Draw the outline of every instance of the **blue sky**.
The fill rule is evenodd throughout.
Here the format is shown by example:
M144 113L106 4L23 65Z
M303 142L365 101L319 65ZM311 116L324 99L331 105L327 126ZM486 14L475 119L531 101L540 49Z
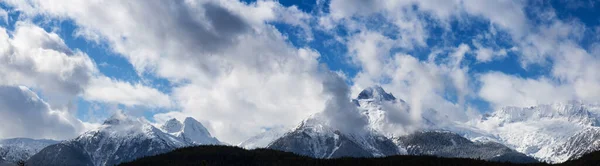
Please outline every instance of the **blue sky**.
M466 0L447 1L445 6L433 1L354 1L342 2L337 0L281 1L212 1L156 3L128 8L120 8L118 2L86 3L55 2L57 7L41 1L32 0L20 2L1 2L0 6L6 13L6 22L0 21L10 39L17 41L16 29L26 26L42 28L49 36L56 34L69 49L88 57L93 63L78 92L69 93L54 90L34 81L36 77L25 74L11 82L3 86L28 86L56 109L62 110L84 123L97 124L117 110L158 122L174 117L193 116L208 126L210 131L225 131L216 135L234 142L267 128L293 125L305 116L323 110L327 95L322 91L324 75L333 73L344 78L352 96L367 86L381 85L388 91L410 103L414 108L439 110L448 114L464 114L463 120L477 116L467 112L486 113L505 106L526 106L570 100L598 101L599 76L595 73L600 47L600 7L597 1L492 1L483 3ZM252 117L258 120L234 124L244 118L235 115ZM242 130L243 126L251 126L238 137L232 136ZM15 42L14 47L32 50L38 49L24 47ZM271 122L269 118L287 116ZM67 58L78 55L66 52ZM101 9L108 13L90 12ZM574 58L573 52L582 53Z

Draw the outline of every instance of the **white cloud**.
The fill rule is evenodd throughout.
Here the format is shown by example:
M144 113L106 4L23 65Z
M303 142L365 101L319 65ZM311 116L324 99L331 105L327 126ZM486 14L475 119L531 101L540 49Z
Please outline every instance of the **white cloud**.
M473 39L472 43L476 48L475 53L475 57L477 61L483 63L490 62L495 59L499 59L504 58L508 55L508 51L514 51L516 48L507 49L501 49L497 50L493 48L484 46L477 41Z
M444 25L453 20L466 21L473 16L490 21L490 31L483 34L484 38L477 37L471 41L475 47L472 52L478 62L485 63L508 56L509 52L517 54L523 67L528 70L528 64L538 64L544 68L551 68L551 75L534 79L517 77L495 72L487 73L475 79L483 83L478 95L496 106L515 105L519 106L567 100L579 100L594 101L598 99L598 74L589 72L598 68L598 59L576 43L582 40L586 31L586 26L576 20L560 21L552 9L534 7L531 12L538 13L542 23L532 22L525 13L526 2L520 1L488 1L484 2L468 0L444 1L340 1L333 0L330 6L330 14L321 16L319 24L328 31L337 26L342 26L350 30L347 45L354 59L358 61L363 69L354 79L353 93L357 93L363 86L383 82L389 87L404 87L392 89L403 93L395 93L411 98L416 98L408 94L406 89L432 89L415 93L417 99L423 95L437 96L441 101L445 101L446 93L457 93L459 103L463 103L473 92L469 82L468 66L460 66L461 60L445 60L434 55L447 52L448 48L431 47L434 56L430 55L428 61L424 62L401 55L390 58L388 52L396 48L412 48L401 44L402 38L409 39L415 44L428 38L427 27L431 25ZM366 40L365 34L378 34L382 29L364 26L362 23L379 15L385 18L375 21L385 25L390 22L393 26L394 34ZM484 45L479 43L481 39L490 40L506 40L500 36L496 36L496 29L508 32L510 44L516 47L504 48L492 41L491 45ZM435 20L428 22L414 15L429 13L433 15ZM494 89L510 88L505 94ZM440 84L440 82L452 82L454 87ZM548 96L564 94L559 97L548 98ZM549 92L556 87L559 92ZM415 82L421 82L416 86L411 86ZM430 100L427 105L437 101ZM391 63L392 58L397 64ZM405 80L412 77L413 81ZM433 73L429 75L422 71ZM445 29L451 33L452 29ZM460 63L454 65L452 61ZM417 44L418 47L426 44ZM420 86L428 88L416 88Z
M122 104L126 106L135 106L164 107L171 107L171 101L169 96L153 88L148 87L143 85L139 83L133 85L129 83L116 80L102 76L93 78L90 82L90 86L86 87L85 91L82 96L86 100L103 102L105 103Z
M36 95L34 92L23 86L0 86L0 121L2 121L2 125L0 125L0 138L5 138L22 137L33 138L68 139L72 138L86 129L86 125L77 119L73 117L66 111L53 108L47 103Z
M69 99L73 98L83 90L96 70L94 63L84 53L77 51L74 52L68 49L60 37L53 33L48 33L41 28L29 23L23 22L17 22L15 26L15 30L11 39L5 29L0 28L0 68L0 84L13 86L18 85L25 85L34 88L38 88L45 92L45 96L51 98L50 102L59 106L67 104Z
M17 22L15 25L15 30L10 38L5 29L0 28L0 43L3 43L0 47L0 85L16 86L23 85L40 90L53 107L69 107L69 104L78 96L84 93L84 98L111 103L118 103L128 105L146 105L169 106L168 96L154 89L138 84L136 85L112 80L100 74L95 64L85 53L78 51L72 51L57 34L48 32L37 26L27 22Z
M0 8L0 18L6 23L4 24L8 24L9 19L8 16L8 12L5 10Z
M371 74L377 74L381 73L381 69L385 62L388 58L389 51L393 46L393 40L390 39L378 33L372 32L362 32L357 34L351 38L347 45L348 51L355 61L362 67L363 71L367 72Z
M530 106L538 104L546 104L554 102L563 102L569 100L579 100L589 102L597 102L600 98L600 75L596 71L600 66L600 60L594 55L577 44L581 39L585 29L581 23L574 21L567 23L552 17L549 24L541 25L537 28L531 31L523 40L518 42L521 64L525 68L532 64L537 64L546 68L550 69L550 73L539 78L524 78L495 72L485 74L478 79L483 84L478 94L484 99L499 107L512 105L517 106ZM517 49L513 49L510 51L517 51Z
M585 50L570 42L563 42L557 46L552 58L551 75L533 79L531 78L523 78L496 72L486 73L479 78L482 84L482 86L478 93L484 99L492 103L497 107L506 106L529 106L574 100L590 102L596 102L600 100L600 74L597 73L597 69L600 68L600 59L591 55Z
M555 85L552 81L546 78L534 79L528 79L512 76L497 72L483 74L478 80L482 82L482 86L478 93L482 98L491 103L494 107L515 106L526 107L543 104L568 100L573 98L573 89L566 86Z
M509 31L514 39L517 40L521 39L521 37L525 35L529 27L527 18L524 10L525 6L524 1L508 1L504 0L494 1L487 1L483 2L476 0L462 0L463 10L472 15L481 16L488 19L492 23L501 27Z
M170 95L139 84L131 84L105 77L98 73L94 63L84 53L70 50L56 34L46 32L39 28L24 29L32 33L15 33L14 40L4 34L5 44L0 47L3 52L16 52L27 56L1 55L11 66L0 71L0 80L7 85L26 85L46 91L57 90L69 95L78 94L88 100L123 104L128 106L141 105L164 107L173 106L179 111L155 115L157 122L169 117L192 116L204 123L212 133L222 140L232 143L236 143L269 127L294 125L308 115L330 107L327 102L331 94L347 95L331 89L322 83L328 80L329 70L319 66L319 53L309 48L295 48L270 22L282 22L303 29L303 36L309 42L313 37L310 21L317 20L320 27L314 28L334 35L337 27L343 27L348 33L333 38L347 46L351 59L362 69L353 79L352 95L364 87L382 83L387 90L411 104L413 120L420 121L423 115L440 114L443 120L464 120L470 116L468 99L476 95L496 106L514 105L523 106L569 99L598 100L599 92L598 59L575 43L582 38L582 25L553 21L556 17L550 13L544 13L544 17L551 20L549 25L532 26L524 12L524 1L429 0L424 1L332 0L329 9L330 13L319 13L315 18L294 7L285 7L274 1L261 1L246 3L233 0L178 0L174 1L146 0L118 1L30 0L28 1L6 1L25 14L23 18L42 16L48 19L72 20L77 26L76 35L95 42L106 42L114 52L125 57L142 77L146 74L168 79L174 86ZM495 29L506 31L515 47L509 49L480 44L473 40L474 49L465 44L448 46L443 40L443 47L428 46L427 41L431 35L427 28L440 26L450 33L454 32L448 25L452 20L467 21L474 16L491 22L490 34L496 34ZM474 88L468 62L464 54L475 55L475 60L483 63L506 57L509 50L519 55L524 68L529 64L551 65L551 75L534 79L517 77L497 72L490 72L474 78L482 84L480 89ZM417 47L432 49L431 55L406 55L396 50L411 50ZM41 52L55 59L44 59L45 64L35 60ZM60 86L77 87L67 89Z
M423 117L429 118L429 120L435 121L442 125L447 122L454 121L467 121L470 115L465 111L467 106L464 99L469 95L473 93L470 87L470 79L467 74L468 68L461 65L465 54L471 50L467 45L462 44L455 48L445 51L437 52L447 54L434 54L430 55L430 59L426 61L422 61L410 55L402 54L395 54L382 62L382 75L372 75L367 72L361 72L353 79L354 83L354 94L359 93L355 91L374 84L381 84L387 91L392 93L397 97L406 101L411 107L410 113L412 124L402 124L407 128L417 128L426 127L423 122ZM456 98L456 101L447 100L448 94L454 94L450 98ZM379 80L385 80L383 83Z
M295 125L310 114L323 110L325 102L320 74L325 68L319 69L318 59L321 55L310 48L294 48L276 28L266 22L281 22L302 28L308 41L312 36L308 24L309 16L294 7L285 7L273 1L259 1L249 4L236 1L214 1L210 0L190 1L33 1L28 4L12 3L29 16L43 15L51 19L71 19L78 27L81 36L93 41L101 40L108 43L112 50L127 58L141 76L146 73L167 79L175 85L170 95L177 107L181 109L178 113L171 112L156 115L157 119L169 116L193 116L207 126L210 132L222 140L234 144L260 132L263 128ZM129 101L96 94L98 100L109 100ZM127 86L120 86L124 88L132 88ZM95 91L90 93L101 94Z
M292 127L309 115L323 110L326 99L322 95L322 86L316 70L316 53L309 50L300 49L296 51L291 49L288 56L293 57L298 56L308 58L304 60L286 60L281 62L265 61L263 66L276 65L279 70L265 70L241 66L232 69L228 74L219 76L211 85L188 84L173 89L173 97L182 108L181 113L198 119L208 127L210 131L220 139L232 143L237 143L259 132L264 128L279 126ZM309 59L309 63L304 63ZM300 70L300 68L308 68Z
M346 84L344 80L336 74L330 73L325 77L323 84L323 91L331 96L328 99L323 112L328 124L332 127L343 132L350 133L360 133L358 132L363 131L368 124L368 120L366 116L360 112L354 103L350 102L350 88Z
M426 41L430 35L427 31L427 26L441 26L450 32L449 25L450 21L455 20L468 20L467 16L474 16L483 18L490 21L491 24L509 32L512 36L514 41L518 41L525 35L530 26L524 11L525 5L522 1L488 1L482 2L474 0L396 0L370 0L364 1L360 0L356 1L340 0L332 0L329 6L329 13L319 18L319 25L326 29L331 29L337 26L343 26L353 31L362 31L367 28L363 22L373 22L373 16L382 16L385 18L379 21L389 23L395 26L397 42L405 48L411 48L414 46L427 46ZM433 20L427 21L423 14L431 14Z
M73 104L78 96L84 94L85 99L96 100L107 103L116 103L128 105L146 105L169 106L168 97L154 89L140 85L131 85L127 83L112 80L100 74L95 64L84 52L70 50L61 38L56 34L45 30L31 23L19 21L15 23L15 30L9 34L4 28L0 28L0 91L4 91L0 95L0 121L4 122L4 127L0 127L0 138L13 137L21 137L63 139L71 138L95 125L83 122L75 118L77 107ZM30 87L42 95L43 99L34 92L25 87Z

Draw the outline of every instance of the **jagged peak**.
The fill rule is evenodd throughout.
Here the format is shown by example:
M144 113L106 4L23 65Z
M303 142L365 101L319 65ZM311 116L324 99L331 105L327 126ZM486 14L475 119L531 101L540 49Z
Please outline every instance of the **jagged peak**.
M494 118L502 119L505 121L522 121L534 119L547 118L566 118L570 121L574 121L588 123L596 126L599 122L597 121L599 112L593 110L600 110L600 106L595 104L588 104L584 102L580 101L566 101L564 102L559 102L548 104L542 104L534 106L526 107L509 106L503 107L495 111L490 115L484 116L483 120Z
M202 123L201 123L195 119L191 117L186 117L184 121L184 132L189 131L197 131L205 135L210 137L211 135L208 130L204 127Z
M184 121L183 124L184 125L183 130L183 134L184 140L185 140L194 144L224 144L214 137L212 137L209 131L200 122L195 119L191 117L187 117Z
M381 86L377 85L363 89L365 90L361 91L357 97L359 100L371 99L379 101L392 101L397 99L392 95L392 94L385 91Z
M166 123L162 125L161 128L162 129L168 133L173 133L181 131L183 128L183 123L182 123L178 120L174 118L171 119L165 122Z
M110 117L108 118L102 123L105 125L118 125L123 123L124 122L130 122L134 121L134 120L130 118L124 113L120 111L119 111L115 113Z

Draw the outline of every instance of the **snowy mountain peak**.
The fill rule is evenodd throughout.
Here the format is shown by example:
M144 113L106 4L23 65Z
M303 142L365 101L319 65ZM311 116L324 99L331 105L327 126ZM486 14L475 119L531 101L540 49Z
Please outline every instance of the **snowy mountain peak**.
M267 147L270 143L279 138L283 136L286 132L290 131L289 129L282 127L274 127L276 128L271 128L263 132L244 141L239 144L238 146L247 149L263 148Z
M485 132L499 142L520 152L536 158L544 162L557 163L563 162L573 157L579 156L587 152L591 149L598 148L600 144L594 145L593 139L586 138L592 138L599 134L600 110L600 105L594 104L584 103L580 101L570 101L550 104L546 104L528 107L505 107L494 112L488 116L484 116L480 122L474 124L475 128ZM579 142L577 146L571 146L571 142Z
M494 112L491 116L485 117L487 119L494 118L499 120L503 122L518 122L534 120L547 119L565 119L566 121L575 122L587 125L592 125L597 126L599 118L598 105L585 104L581 102L577 101L568 101L570 102L565 102L541 105L529 107L505 107Z
M204 145L205 144L209 144L213 145L218 144L222 144L221 142L214 137L212 137L209 131L199 122L193 118L189 117L188 117L184 120L183 125L183 130L180 135L178 136L182 138L187 142L188 142L199 145L200 144Z
M392 101L397 99L390 93L387 93L383 88L377 85L374 86L370 87L369 87L360 92L357 98L357 99L362 100L366 100L385 101Z
M162 129L168 133L173 133L181 131L183 128L183 124L178 120L174 118L169 120L166 123L161 126L161 130Z
M124 113L120 112L117 112L110 117L106 119L103 123L105 125L118 125L124 123L130 123L134 121L134 120L128 117Z
M35 155L30 158L27 162L33 165L92 165L97 166L114 165L141 157L154 155L167 152L177 148L188 146L203 144L216 144L220 142L212 137L199 137L205 135L197 134L207 130L196 121L191 118L186 119L183 127L178 120L171 120L161 127L163 130L159 129L143 118L131 118L121 113L117 113L105 121L103 125L94 130L88 131L74 139L59 143L45 148ZM176 131L173 133L168 133L164 130ZM179 131L175 130L179 127Z
M184 121L184 133L188 133L192 134L192 133L196 135L200 135L204 136L211 137L211 135L207 129L199 122L193 118L189 117L187 117Z
M312 115L303 121L294 129L269 144L268 148L285 151L292 152L303 155L319 158L356 157L371 157L392 155L401 153L391 140L370 130L366 130L358 132L343 132L329 125L324 114L318 113Z

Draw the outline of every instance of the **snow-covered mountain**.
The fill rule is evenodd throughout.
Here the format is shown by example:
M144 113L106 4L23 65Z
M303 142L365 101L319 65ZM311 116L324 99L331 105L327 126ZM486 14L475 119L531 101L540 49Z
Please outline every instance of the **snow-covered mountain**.
M374 87L369 87L360 92L356 99L352 99L352 102L356 105L358 109L367 119L369 128L380 134L382 134L388 137L392 137L401 126L397 125L397 121L407 121L409 114L410 108L404 100L398 99L391 94L387 92L380 86L372 86Z
M600 149L600 105L574 101L522 108L518 107L505 107L485 116L480 120L465 122L454 122L444 121L443 114L434 110L423 110L421 130L439 130L450 131L468 139L476 144L492 142L498 143L516 151L545 162L558 163L577 158L584 154ZM409 106L402 99L396 99L392 94L385 92L379 85L363 90L353 101L368 118L370 127L376 131L389 137L394 137L394 131L402 126L390 126L390 120L407 115L402 113L411 111Z
M364 129L350 130L332 127L331 120L323 113L317 113L304 120L293 129L275 128L242 142L238 146L250 149L264 147L320 158L333 158L346 156L363 157L374 157L401 154L423 154L450 157L480 158L488 160L520 162L529 162L535 159L542 161L556 163L576 158L586 153L600 149L600 105L577 102L558 103L524 108L516 107L505 107L477 119L466 122L455 122L444 119L445 113L434 110L423 110L420 121L422 127L416 131L403 129L402 121L412 122L414 113L406 102L395 97L377 85L364 90L352 101L361 115L368 122ZM119 113L105 121L100 128L85 133L76 138L46 147L27 161L31 164L58 165L111 165L148 155L163 153L180 147L205 144L222 144L199 122L192 118L187 118L182 122L173 118L158 128L143 119L131 119Z
M169 120L163 125L161 127L165 132L170 134L186 142L199 145L214 145L223 144L218 140L214 137L212 137L208 130L198 121L190 117L189 117L184 120L184 123L182 123L178 120L173 118Z
M291 130L281 127L275 127L277 128L272 128L268 130L250 138L238 144L238 146L247 149L265 148L266 147L272 142L281 137L287 132Z
M509 148L499 143L493 142L473 142L455 133L447 131L420 131L411 134L399 137L393 139L399 147L405 147L408 153L412 155L432 155L444 157L473 158L494 161L521 163L532 163L539 162L533 158Z
M1 159L7 162L15 163L19 161L25 161L38 152L44 148L50 145L54 144L59 143L59 141L44 139L17 138L13 138L11 139L4 139L0 140L0 159Z
M572 101L570 102L558 103L534 106L525 108L515 107L505 107L485 116L481 120L470 124L478 130L486 133L488 135L472 137L472 139L484 139L495 140L515 150L546 162L557 163L576 158L591 151L600 149L600 141L597 141L600 136L600 130L599 126L600 116L600 105L583 103L583 102Z
M351 133L344 133L328 125L323 118L323 114L315 114L304 121L293 130L285 134L270 144L268 148L296 153L297 154L319 158L333 158L349 156L354 157L375 157L399 154L403 152L395 146L391 140L384 136L368 130L363 132Z
M399 126L391 125L409 115L411 110L407 103L395 97L378 86L365 88L355 99L351 100L368 121L368 126L359 132L343 132L330 126L321 112L304 120L294 129L275 128L242 142L238 145L248 149L263 147L293 152L304 155L321 158L332 158L345 156L368 157L402 154L422 154L452 157L481 158L491 160L532 161L522 154L544 161L556 163L576 158L586 153L600 149L600 106L578 102L559 103L525 108L513 107L505 107L485 116L481 119L465 123L455 122L440 126L434 116L424 116L439 114L434 110L425 111L422 117L428 128L421 130L426 131L437 128L446 132L420 132L399 136L395 132ZM104 122L100 128L85 133L74 139L49 146L58 142L21 139L0 141L0 158L12 162L29 158L28 162L34 164L38 163L62 165L111 165L141 157L166 152L180 147L207 144L222 144L199 122L192 118L187 118L182 122L173 118L158 128L143 119L132 119L121 114L116 114ZM40 152L30 157L36 151Z
M30 158L27 162L33 165L92 165L97 166L110 165L114 165L141 157L163 153L185 146L197 145L206 141L201 136L210 136L202 126L200 123L191 118L184 123L178 132L177 126L172 126L173 120L164 125L167 131L176 131L177 135L169 134L154 126L144 119L133 119L118 112L110 118L104 121L103 125L95 130L88 131L74 139L62 142L45 148ZM211 137L207 140L219 142Z

